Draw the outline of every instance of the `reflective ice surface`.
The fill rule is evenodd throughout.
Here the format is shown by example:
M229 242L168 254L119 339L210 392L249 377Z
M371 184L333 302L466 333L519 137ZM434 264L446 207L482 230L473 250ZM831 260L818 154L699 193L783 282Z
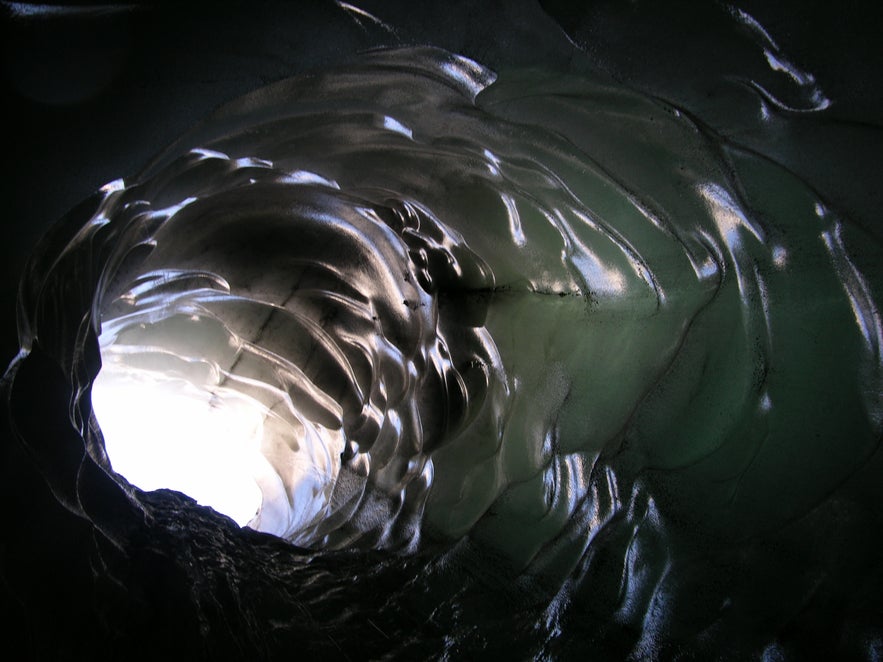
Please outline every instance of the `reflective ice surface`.
M798 115L826 111L829 101L810 75L791 64L752 17L735 11L732 18L759 42L767 67L792 81L778 89L762 78L729 90L728 104L687 107L630 89L599 74L520 68L493 70L462 56L426 48L374 52L355 64L276 83L225 106L134 176L104 186L85 215L71 215L37 255L22 291L22 383L27 384L27 351L45 347L73 383L72 419L97 467L111 470L88 399L100 341L102 373L118 394L131 380L174 379L183 393L197 385L216 399L255 402L262 429L256 477L264 498L252 525L314 550L279 552L266 541L245 552L235 530L172 495L135 492L122 480L124 503L163 530L189 526L266 593L284 601L299 594L322 626L371 640L360 620L370 612L386 642L373 649L434 657L493 647L529 656L701 654L731 646L735 654L788 655L783 628L821 598L849 613L842 645L871 654L880 647L879 628L842 594L858 580L841 567L864 554L850 524L863 518L864 467L878 450L881 428L880 244L873 234L834 206L761 137L811 120ZM127 552L132 534L90 502L78 483L78 507ZM357 605L333 617L336 590L353 585L343 602ZM247 620L261 609L248 602L232 610ZM207 594L226 584L211 574Z
M98 238L109 253L94 304L102 319L104 368L170 371L196 384L208 370L216 393L230 388L261 401L266 410L264 454L276 468L257 527L310 543L358 516L359 528L388 527L397 516L419 514L430 486L426 523L452 539L471 531L492 506L496 517L473 531L524 565L585 502L598 454L605 451L604 489L615 493L643 467L691 474L690 488L729 530L748 535L804 512L874 450L880 430L880 317L869 284L844 247L869 240L831 211L795 176L737 145L727 144L670 105L598 81L531 71L496 74L471 61L436 50L406 50L374 54L358 67L282 82L229 105L134 180L109 187L97 213L70 247ZM328 477L310 489L301 487L302 464ZM286 525L269 513L287 496L292 513ZM342 451L349 480L334 482ZM767 485L773 477L784 492L771 501ZM826 381L807 385L807 376L825 374ZM808 434L827 440L807 448ZM332 509L312 505L312 492ZM850 429L851 444L836 443ZM802 453L799 470L788 458ZM670 507L690 510L687 499Z

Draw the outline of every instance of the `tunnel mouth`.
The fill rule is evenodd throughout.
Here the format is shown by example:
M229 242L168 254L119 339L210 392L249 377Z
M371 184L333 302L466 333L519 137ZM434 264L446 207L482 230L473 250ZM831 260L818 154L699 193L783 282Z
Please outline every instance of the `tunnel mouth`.
M97 460L125 483L141 490L175 489L253 529L314 549L368 548L413 549L420 542L422 510L433 479L431 453L483 409L493 346L479 326L482 305L470 305L468 317L455 308L442 310L430 296L440 288L488 287L489 271L430 211L381 190L341 191L337 183L310 172L278 168L270 161L197 148L184 153L151 177L106 186L96 209L63 251L66 259L89 259L88 245L99 260L84 322L74 360L90 357L94 333L100 372L85 375L80 392L92 394L88 419L95 435L89 447Z
M104 316L99 341L102 367L91 386L92 404L112 470L143 490L176 489L243 525L306 545L315 542L310 535L330 512L330 494L338 473L344 442L340 421L331 429L304 416L278 382L276 371L286 366L284 359L241 341L212 310L239 303L223 291L223 280L206 275L164 272L143 277L122 297L131 309L119 317ZM248 373L241 366L251 362Z

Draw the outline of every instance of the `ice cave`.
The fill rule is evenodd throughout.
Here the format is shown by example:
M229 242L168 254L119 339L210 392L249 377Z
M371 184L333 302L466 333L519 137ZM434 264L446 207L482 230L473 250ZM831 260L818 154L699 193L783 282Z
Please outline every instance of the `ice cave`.
M883 225L879 216L883 94L865 81L880 73L868 9L846 8L841 26L831 27L826 6L701 3L514 2L503 5L327 1L304 7L274 2L215 11L207 6L6 2L6 79L18 133L8 139L18 169L10 191L3 378L5 531L0 582L12 641L34 658L339 659L734 660L883 659L883 353Z

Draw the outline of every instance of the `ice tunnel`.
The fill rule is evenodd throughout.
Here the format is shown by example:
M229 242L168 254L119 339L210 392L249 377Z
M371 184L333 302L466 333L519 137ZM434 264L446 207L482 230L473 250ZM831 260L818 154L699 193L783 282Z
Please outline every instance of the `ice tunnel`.
M5 434L3 596L16 639L34 658L66 651L112 660L132 653L193 658L468 659L486 653L521 659L878 659L883 655L881 437L883 426L883 230L879 218L880 93L849 82L875 70L873 57L845 61L807 46L820 36L872 50L860 13L843 20L856 31L827 27L821 7L801 29L786 4L775 10L744 3L684 7L521 2L503 8L406 8L404 4L320 2L307 11L273 3L221 16L151 4L86 6L2 3L9 22L7 77L22 130L13 140L22 164L10 207L24 219L41 216L39 229L18 223L8 232L30 257L17 257L17 333L3 381ZM92 63L74 77L68 61Z

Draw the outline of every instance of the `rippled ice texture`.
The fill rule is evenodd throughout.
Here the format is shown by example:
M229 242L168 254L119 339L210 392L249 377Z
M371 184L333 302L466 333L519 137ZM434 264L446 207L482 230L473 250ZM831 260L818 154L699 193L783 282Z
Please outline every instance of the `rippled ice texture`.
M236 391L261 403L267 434L264 439L263 507L250 524L319 551L318 562L348 548L389 550L350 569L351 581L367 586L391 566L408 580L389 594L391 614L414 604L431 620L437 612L447 651L504 646L484 626L504 628L524 654L577 655L594 649L656 655L672 642L724 640L748 628L745 650L775 649L775 629L811 597L836 552L816 531L856 506L832 496L876 451L882 430L880 274L862 269L881 255L876 241L831 208L791 172L671 104L599 79L528 70L493 71L463 57L430 48L373 52L357 65L283 81L231 103L170 148L140 175L105 186L93 212L54 261L42 262L45 287L25 288L25 348L54 314L69 315L68 293L51 289L71 278L91 285L71 362L81 368L99 332L105 372L124 365ZM437 650L426 632L413 641L395 632L400 649ZM814 545L778 583L793 556L764 550ZM129 490L127 496L162 519L155 497ZM108 467L93 424L90 452ZM318 586L336 586L338 581L319 572ZM319 475L305 490L303 474Z
M786 171L713 137L669 105L594 81L519 72L497 76L476 63L441 52L415 50L376 54L359 67L279 83L228 106L134 181L109 187L101 208L75 242L98 237L112 247L96 302L104 321L105 360L187 362L175 371L211 370L215 380L261 398L282 431L263 448L291 495L292 526L255 526L299 537L304 496L295 497L297 455L341 431L347 447L326 451L354 475L324 488L335 512L355 508L360 528L388 527L398 514L418 514L430 485L425 521L432 531L454 539L472 531L522 566L555 537L580 505L590 501L596 528L616 511L623 487L642 493L642 471L690 473L689 494L670 499L664 509L692 511L691 500L704 500L703 526L749 535L803 513L875 447L880 428L880 323L868 284L843 247L853 231ZM353 514L319 523L316 540ZM655 518L660 499L650 491L642 508ZM612 499L604 507L588 494L594 487ZM806 448L809 434L830 440ZM211 333L188 330L214 323Z

